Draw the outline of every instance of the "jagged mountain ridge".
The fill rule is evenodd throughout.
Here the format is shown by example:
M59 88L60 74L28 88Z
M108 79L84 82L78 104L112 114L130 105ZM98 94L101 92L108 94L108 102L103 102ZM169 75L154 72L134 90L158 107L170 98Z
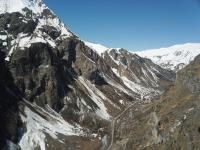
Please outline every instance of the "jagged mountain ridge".
M141 57L147 58L152 60L155 64L159 65L164 68L169 70L173 70L175 72L183 68L192 61L193 61L195 57L199 54L200 54L200 44L198 43L187 43L185 44L181 44L168 47L165 48L153 49L138 51L133 51L133 54L136 54L140 56ZM94 49L100 56L107 51L114 49L119 50L123 48L108 48L100 44L96 44L88 42L85 42L86 45L92 49Z
M166 79L171 81L175 80L174 77L164 70L160 70L158 66L153 64L150 59L142 59L141 57L122 48L108 48L100 44L96 44L88 42L84 42L85 44L99 54L99 56L102 56L105 60L111 66L112 70L117 76L121 78L123 83L130 89L142 95L142 97L146 95L148 98L148 96L152 97L148 94L155 93L152 95L155 95L159 93L159 89L157 92L156 89L157 88L161 89L160 83L158 86L158 80L157 76L160 74L162 76ZM137 63L138 61L143 63L142 65ZM147 79L151 81L148 83ZM149 89L147 88L145 87L149 87Z
M15 128L17 132L6 136L6 140L9 147L19 147L22 149L65 149L67 145L71 150L81 146L84 149L104 148L108 145L110 133L109 129L111 118L119 113L134 101L143 100L143 102L149 101L153 97L158 95L173 82L175 75L173 72L165 70L148 60L132 54L122 49L115 49L107 51L101 56L95 49L87 46L70 31L64 25L54 13L39 0L20 0L14 1L21 5L12 10L13 5L9 5L12 1L5 1L1 0L1 8L4 8L0 15L0 46L1 52L5 53L6 66L9 70L13 79L13 83L19 92L9 91L15 95L20 95L17 105L20 126L16 125Z

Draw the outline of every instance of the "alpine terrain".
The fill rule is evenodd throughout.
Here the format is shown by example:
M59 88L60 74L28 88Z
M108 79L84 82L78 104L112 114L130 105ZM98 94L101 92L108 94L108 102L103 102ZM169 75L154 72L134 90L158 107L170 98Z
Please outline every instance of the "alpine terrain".
M154 63L158 64L164 68L168 69L173 70L176 72L184 67L192 61L193 61L195 57L199 54L200 54L200 43L186 43L188 44L176 45L172 46L167 48L153 49L141 51L135 52L142 57L148 58L152 60Z
M0 0L0 118L1 122L0 127L0 149L11 150L76 150L137 149L152 148L175 149L187 147L193 149L198 149L199 129L198 123L199 105L198 101L199 97L199 56L182 70L178 71L177 76L174 70L177 70L177 64L173 64L171 68L161 65L165 60L159 62L150 60L154 55L146 57L142 53L136 53L130 52L122 48L107 48L101 45L83 41L66 27L62 21L44 4L42 0ZM197 53L190 52L190 55L193 59ZM184 61L185 65L189 63L189 61ZM196 44L193 49L198 49ZM186 55L181 53L179 57ZM172 60L177 60L174 56Z

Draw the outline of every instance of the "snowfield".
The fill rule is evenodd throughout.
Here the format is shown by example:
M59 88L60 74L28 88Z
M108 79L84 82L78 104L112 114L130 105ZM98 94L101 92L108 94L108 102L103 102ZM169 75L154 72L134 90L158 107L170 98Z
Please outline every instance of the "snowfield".
M30 106L35 109L33 110L28 107L26 106L25 105L24 114L21 114L21 118L26 127L26 130L21 139L19 143L20 146L22 150L33 150L38 147L42 150L43 150L47 149L45 148L46 134L50 135L53 139L58 139L58 141L62 143L63 141L58 138L58 134L61 134L66 136L70 136L74 135L79 136L83 135L83 132L80 126L76 126L72 125L67 122L57 113L48 106L46 106L46 110L43 109L36 105L30 103L30 102L24 101ZM39 113L44 114L46 119L45 119L38 114Z
M177 71L177 70L181 69L186 65L190 63L199 53L200 55L200 43L186 43L188 44L176 45L170 47L157 49L152 49L141 51L137 51L133 53L135 53L142 57L148 58L152 60L155 63L159 65L164 68Z
M25 0L1 0L0 3L0 13L10 12L9 13L15 12L22 11L22 9L26 7L33 11L35 13L41 13L45 7L46 8L47 8L42 2L42 0L31 0L33 1ZM41 6L39 5L41 2L42 4Z

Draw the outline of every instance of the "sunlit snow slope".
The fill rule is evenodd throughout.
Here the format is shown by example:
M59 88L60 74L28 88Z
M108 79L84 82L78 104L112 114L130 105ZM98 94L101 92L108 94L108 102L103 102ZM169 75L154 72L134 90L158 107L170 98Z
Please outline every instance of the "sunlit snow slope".
M182 68L195 58L199 53L200 55L200 43L186 43L188 44L176 45L170 47L157 49L153 49L141 51L136 52L134 52L142 57L143 57L151 59L153 62L163 67L163 68L170 69L176 71Z
M100 44L97 44L89 42L84 42L86 46L87 46L96 52L101 56L101 54L105 52L105 51L109 49L109 48L106 47Z

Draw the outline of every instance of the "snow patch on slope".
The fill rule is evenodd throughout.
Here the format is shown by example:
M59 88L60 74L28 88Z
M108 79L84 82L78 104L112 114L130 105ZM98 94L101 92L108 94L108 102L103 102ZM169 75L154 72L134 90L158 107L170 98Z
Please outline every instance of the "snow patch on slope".
M19 143L20 146L22 150L32 150L38 147L42 150L45 150L45 146L46 134L50 135L53 139L58 139L58 134L60 134L68 136L75 135L79 136L84 133L83 132L80 126L75 127L66 122L62 117L47 106L47 110L49 110L52 112L48 112L38 106L32 104L28 102L25 102L34 107L35 112L28 107L25 107L24 114L21 114L21 118L24 123L25 123L26 127L26 131ZM38 114L39 113L45 115L45 119ZM60 140L59 138L59 141L64 142Z
M200 55L200 43L186 43L188 44L178 45L172 46L167 48L153 49L141 51L133 52L135 53L142 57L148 58L152 60L155 63L159 65L164 68L174 70L180 69L191 62L199 53ZM178 66L181 65L180 67Z
M108 100L108 102L113 103L105 97L103 93L96 88L89 82L82 77L79 77L78 80L87 90L91 99L95 102L93 103L96 103L99 108L96 110L96 114L100 117L104 119L108 120L112 117L108 114L107 109L104 104L103 101L104 100Z
M41 34L37 34L37 36L28 36L25 34L21 33L19 34L18 34L17 38L12 41L11 42L11 47L9 52L6 58L4 59L7 61L11 60L10 59L10 57L15 49L20 48L22 50L26 49L24 48L28 48L32 45L30 44L37 43L48 43L51 47L55 48L53 47L57 47L56 46L55 42L50 39L46 38L46 40Z
M147 88L139 84L135 83L127 78L128 77L122 76L118 73L117 69L113 68L112 67L112 71L120 78L121 78L121 79L126 87L132 91L136 93L141 95L141 99L143 100L143 98L148 99L150 99L153 94L154 96L154 93L159 93L159 91L151 88Z
M97 44L88 42L84 42L86 46L87 46L96 52L101 56L103 52L104 53L107 49L108 51L108 48L100 44Z

